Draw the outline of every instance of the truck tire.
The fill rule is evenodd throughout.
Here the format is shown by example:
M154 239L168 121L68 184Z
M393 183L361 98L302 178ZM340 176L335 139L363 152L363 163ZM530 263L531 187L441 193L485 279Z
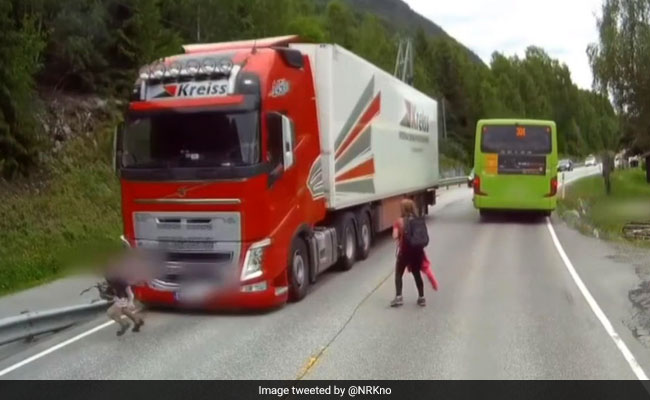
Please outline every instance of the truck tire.
M296 302L301 300L306 296L309 285L309 257L306 244L301 238L296 238L292 243L288 269L289 287L289 301Z
M358 223L359 231L359 242L357 252L359 260L365 260L369 255L372 243L372 227L369 216L367 210L362 210L359 214L357 219Z
M341 239L342 253L339 262L339 269L345 271L350 270L356 261L357 251L357 245L355 223L355 219L354 214L348 212L344 214L339 221L339 225L337 231L341 233Z

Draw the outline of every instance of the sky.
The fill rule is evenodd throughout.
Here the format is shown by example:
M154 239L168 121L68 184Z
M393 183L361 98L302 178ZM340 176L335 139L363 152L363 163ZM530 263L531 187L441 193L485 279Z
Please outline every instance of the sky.
M489 65L493 51L498 51L508 56L516 54L522 56L529 45L541 47L552 57L567 65L570 69L573 81L582 89L590 89L592 85L592 75L586 51L587 45L599 41L595 17L601 14L601 5L603 0L405 0L415 11L431 20L440 26L449 34L475 52Z

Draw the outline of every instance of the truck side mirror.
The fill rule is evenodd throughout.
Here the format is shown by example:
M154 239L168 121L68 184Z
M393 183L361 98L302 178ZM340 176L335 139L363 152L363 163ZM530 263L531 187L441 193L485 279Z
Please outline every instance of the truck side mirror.
M269 134L268 149L270 160L274 167L279 164L282 164L283 170L286 171L294 165L295 161L294 153L295 139L295 131L293 121L288 117L280 113L273 112L268 114L267 121L268 130Z
M282 115L282 131L283 153L283 163L285 171L292 167L294 164L295 131L293 122L288 116Z

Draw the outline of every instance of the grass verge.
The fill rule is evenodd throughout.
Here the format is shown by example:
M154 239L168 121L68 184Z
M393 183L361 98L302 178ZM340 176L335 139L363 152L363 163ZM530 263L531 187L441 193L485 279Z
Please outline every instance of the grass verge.
M50 176L45 189L26 188L16 189L16 185L0 188L0 296L40 284L74 271L84 265L91 265L93 260L120 248L119 237L121 226L119 184L111 168L112 122L107 120L91 137L85 135L72 139L56 158L46 162L45 168Z
M579 214L581 220L579 224L583 231L592 231L596 229L602 237L613 240L622 240L622 229L625 224L632 222L650 222L650 186L645 179L645 172L640 169L617 170L611 177L612 194L608 196L605 191L604 179L600 176L594 176L585 178L566 186L565 198L560 200L558 208L562 216L574 215ZM650 243L638 242L639 245L650 246Z

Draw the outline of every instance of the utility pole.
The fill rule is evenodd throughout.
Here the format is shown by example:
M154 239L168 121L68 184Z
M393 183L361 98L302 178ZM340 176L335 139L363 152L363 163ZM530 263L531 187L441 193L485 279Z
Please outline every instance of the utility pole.
M445 102L446 102L444 97L443 96L441 101L442 105L442 118L443 138L445 139L447 138L446 121L446 107Z
M196 31L197 39L197 43L199 43L201 42L200 33L200 0L198 0L197 3L197 24Z
M395 67L394 76L406 83L412 86L414 79L414 52L411 40L408 38L400 40L396 62Z

